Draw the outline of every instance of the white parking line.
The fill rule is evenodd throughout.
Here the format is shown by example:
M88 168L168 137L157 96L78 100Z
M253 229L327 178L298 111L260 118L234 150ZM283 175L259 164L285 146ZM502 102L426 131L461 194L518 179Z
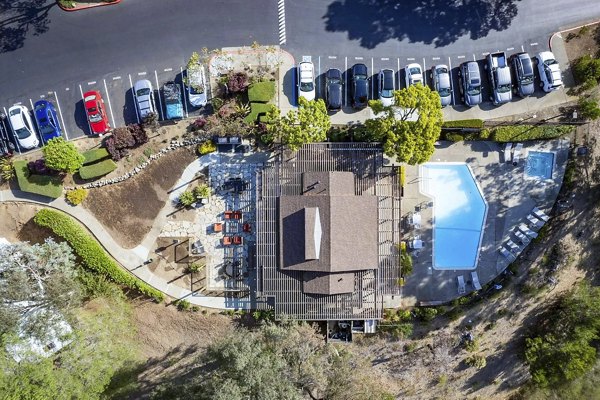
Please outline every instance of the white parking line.
M10 127L5 125L5 126L7 130L7 137L9 129L13 134L13 137L14 141L16 144L19 154L22 154L18 140L13 130L11 125ZM3 108L4 110L4 114L8 119L8 115L9 115L7 110L4 106Z
M482 56L485 57L491 53L489 52L484 52L483 51Z
M389 58L388 57L384 57L380 59L383 61L389 61Z
M407 58L408 61L413 61L416 59L414 58Z
M96 84L96 81L91 81L86 83L89 85L93 85Z
M345 65L344 72L346 76L346 83L344 93L344 105L347 106L347 93L349 89L349 85L348 81L349 77L348 70L348 66L347 57L345 57Z
M328 59L337 59L337 56L328 56Z
M40 99L45 99L46 97L46 95L40 95L40 97L39 95Z
M158 96L157 96L159 100L160 108L159 107L160 120L162 120L164 119L162 111L163 105L162 107L162 102L161 98L160 89L159 83L157 75L157 71L155 69L155 78Z
M529 45L533 46L537 46L539 44L536 42L534 42Z
M401 59L397 58L397 74L398 78L397 81L398 85L397 88L399 91L401 87L400 76L400 60Z
M60 105L57 93L55 91L54 93L54 97L56 101L60 117L62 124L62 126L66 139L69 140L68 133L65 125L63 116Z
M279 42L280 45L284 45L286 42L286 37L285 14L285 4L284 0L279 0L278 3L278 10Z
M166 68L162 71L167 72L168 72L172 71L172 68Z
M181 83L182 91L182 99L184 106L186 117L187 118L189 117L188 113L186 97L186 92L185 85L183 82L183 78L182 81L182 85ZM182 78L183 76L183 69L184 68L180 67L180 71Z
M355 60L363 60L363 57L355 57Z
M31 97L29 100L30 102L31 108L34 118L33 118L35 126L36 126L37 130L37 132L41 140L43 146L45 144L40 128L38 124L37 118L35 118L35 112L33 103Z
M138 76L145 76L147 73L148 72L138 72Z
M521 45L521 51L524 52L524 45Z
M463 59L467 57L463 55L462 55L461 56L457 56L458 59Z
M116 76L112 78L113 82L115 80L120 80L121 78L121 76Z
M109 106L111 117L113 123L112 127L115 128L116 126L116 124L114 118L112 107L106 83L107 82L103 79L106 95Z
M81 86L79 83L78 87L79 86L81 96L84 110L85 114L86 121L88 124L89 134L92 135L93 133L91 127L91 123L90 125L89 119L87 115L87 111L85 109L85 99L83 91Z
M371 80L371 99L374 99L375 78L374 79L375 74L374 67L374 61L372 57L371 59L371 69L372 73Z
M477 61L476 56L477 55L473 54L473 61Z
M455 102L454 90L453 85L452 68L451 59L452 58L448 57L449 65L448 63L450 79L451 89L451 95L453 107L456 103Z
M427 85L427 72L426 61L424 57L423 59L423 73L424 83L426 87Z
M318 56L318 72L316 86L317 84L317 97L320 97L321 85L320 86L321 80L321 58L322 57Z
M65 87L65 91L69 91L71 89L67 87L66 89Z
M432 57L432 60L440 60L440 57Z
M507 51L513 51L514 49L514 47L511 47L507 48Z
M130 73L129 75L128 73L131 90L133 101L136 112L136 118L139 125L140 121L138 111L138 106L135 97L135 92Z

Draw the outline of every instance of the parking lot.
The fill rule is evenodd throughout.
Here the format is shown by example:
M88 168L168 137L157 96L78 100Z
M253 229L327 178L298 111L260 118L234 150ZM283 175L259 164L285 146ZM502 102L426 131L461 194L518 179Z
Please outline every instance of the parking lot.
M28 108L35 124L32 111L34 103L40 99L46 99L55 105L61 127L65 138L70 140L90 135L90 129L84 107L83 98L84 93L91 90L99 91L105 102L106 111L111 127L118 127L133 123L140 123L136 107L133 86L136 81L147 78L152 84L154 91L154 100L159 120L165 120L164 100L162 94L162 86L169 81L173 81L181 86L185 118L201 115L206 107L199 108L191 106L187 100L186 88L183 82L184 66L172 66L133 72L125 74L111 75L65 85L61 87L51 87L47 90L36 93L32 93L26 97L8 98L0 105L0 109L4 115L8 115L8 109L15 104L21 104ZM24 150L19 148L14 138L8 119L4 118L1 124L0 137L8 137L17 151ZM209 90L208 96L210 100L211 94Z

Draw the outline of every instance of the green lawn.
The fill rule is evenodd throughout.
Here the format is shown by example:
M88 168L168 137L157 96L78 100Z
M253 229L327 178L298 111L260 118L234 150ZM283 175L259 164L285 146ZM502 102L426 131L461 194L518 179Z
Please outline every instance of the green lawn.
M117 168L117 164L111 159L109 159L93 164L84 166L79 169L79 174L82 179L92 179L100 177L105 175L113 171Z
M31 175L27 166L27 161L20 160L13 163L19 187L21 191L37 194L53 198L59 198L63 193L62 180L59 176L39 175Z

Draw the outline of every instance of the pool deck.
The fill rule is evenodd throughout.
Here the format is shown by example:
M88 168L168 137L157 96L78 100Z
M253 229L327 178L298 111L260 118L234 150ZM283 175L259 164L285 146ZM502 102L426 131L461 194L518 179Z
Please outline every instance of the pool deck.
M526 218L533 208L537 207L549 213L555 201L561 186L568 156L569 140L554 140L543 142L525 142L521 158L517 166L505 162L501 145L493 142L441 142L429 162L466 162L469 166L482 190L488 205L488 212L476 271L482 286L505 270L509 263L499 252L499 248L511 235L511 231L514 227L527 222ZM435 270L432 266L432 212L433 200L419 191L419 166L407 166L401 212L403 217L402 230L404 241L418 235L425 244L424 248L413 254L413 272L405 281L402 291L402 306L442 304L460 296L457 289L457 277L463 274L467 293L474 290L471 280L471 270ZM543 180L526 176L525 169L528 150L537 151L547 151L555 153L553 179ZM419 229L414 229L404 220L410 213L421 210L421 225Z

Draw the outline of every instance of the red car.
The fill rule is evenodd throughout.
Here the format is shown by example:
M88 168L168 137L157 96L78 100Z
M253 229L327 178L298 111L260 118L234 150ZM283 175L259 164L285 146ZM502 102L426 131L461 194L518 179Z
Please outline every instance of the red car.
M89 91L84 94L84 105L92 133L93 134L103 135L109 131L110 127L103 99L98 91Z

